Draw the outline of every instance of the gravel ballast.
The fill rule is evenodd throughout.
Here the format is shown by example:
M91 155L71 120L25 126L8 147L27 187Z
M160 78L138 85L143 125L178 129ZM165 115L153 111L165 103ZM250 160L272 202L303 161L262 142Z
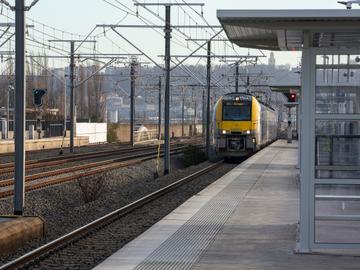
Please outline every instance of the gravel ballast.
M65 234L125 205L200 169L209 166L208 162L184 169L173 168L173 172L169 175L154 179L153 175L156 167L156 161L152 160L139 165L112 171L103 176L105 183L98 188L102 191L96 200L89 203L84 203L83 194L77 181L27 193L25 215L39 215L46 220L48 228L47 238L32 242L11 256L4 258L0 258L0 265ZM170 196L168 202L161 203L155 211L149 209L142 214L132 214L118 222L125 226L121 230L120 238L113 239L116 243L102 247L93 247L92 250L104 250L104 252L99 251L99 256L93 256L89 263L83 264L94 266L110 255L135 236L139 234L184 201L233 168L236 164L224 164L210 178L208 173L198 179L202 181L195 180L192 184L185 185L190 187L182 196L182 192L176 192L176 196ZM0 200L0 214L12 214L12 199ZM63 263L52 262L42 269L64 269ZM172 164L179 164L174 157ZM79 269L70 265L70 269ZM80 269L89 269L92 267L85 267ZM81 248L81 253L86 251ZM160 200L165 200L167 196ZM144 211L140 209L136 212ZM106 233L100 237L105 237Z

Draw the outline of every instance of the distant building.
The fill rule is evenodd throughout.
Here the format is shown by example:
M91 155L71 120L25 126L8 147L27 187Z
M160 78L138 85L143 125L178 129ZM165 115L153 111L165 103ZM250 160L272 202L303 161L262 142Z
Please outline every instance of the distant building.
M285 64L283 65L279 65L277 68L281 70L283 70L290 71L291 69L291 68L290 64Z
M275 67L276 63L276 61L275 56L273 52L271 52L270 55L268 62L268 65L272 67Z

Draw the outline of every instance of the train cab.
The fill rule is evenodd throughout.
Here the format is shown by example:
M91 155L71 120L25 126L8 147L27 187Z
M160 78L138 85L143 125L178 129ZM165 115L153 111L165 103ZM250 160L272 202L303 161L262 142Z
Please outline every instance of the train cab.
M252 95L243 93L231 93L233 94L228 94L219 99L214 109L214 143L217 154L221 156L244 156L259 149L264 144L276 137L276 114L274 110L262 104Z

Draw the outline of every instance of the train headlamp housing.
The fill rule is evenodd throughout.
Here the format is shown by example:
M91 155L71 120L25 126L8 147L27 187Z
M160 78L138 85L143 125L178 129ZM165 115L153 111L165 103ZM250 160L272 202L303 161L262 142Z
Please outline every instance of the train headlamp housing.
M222 130L222 134L225 135L227 134L227 131L226 130Z
M246 134L250 135L252 133L250 132L252 131L248 130L247 129Z

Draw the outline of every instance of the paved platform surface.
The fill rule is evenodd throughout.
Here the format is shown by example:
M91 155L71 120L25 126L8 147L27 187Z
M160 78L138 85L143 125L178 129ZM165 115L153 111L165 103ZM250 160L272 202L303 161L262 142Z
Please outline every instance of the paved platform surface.
M270 270L337 269L360 269L360 256L300 255L294 254L297 232L297 225L299 217L299 202L297 174L296 166L297 162L297 147L296 143L289 145L282 141L278 141L250 158L197 195L193 197L147 231L106 260L94 269L101 270L119 269L123 270L162 269L187 269L206 270L211 269Z

